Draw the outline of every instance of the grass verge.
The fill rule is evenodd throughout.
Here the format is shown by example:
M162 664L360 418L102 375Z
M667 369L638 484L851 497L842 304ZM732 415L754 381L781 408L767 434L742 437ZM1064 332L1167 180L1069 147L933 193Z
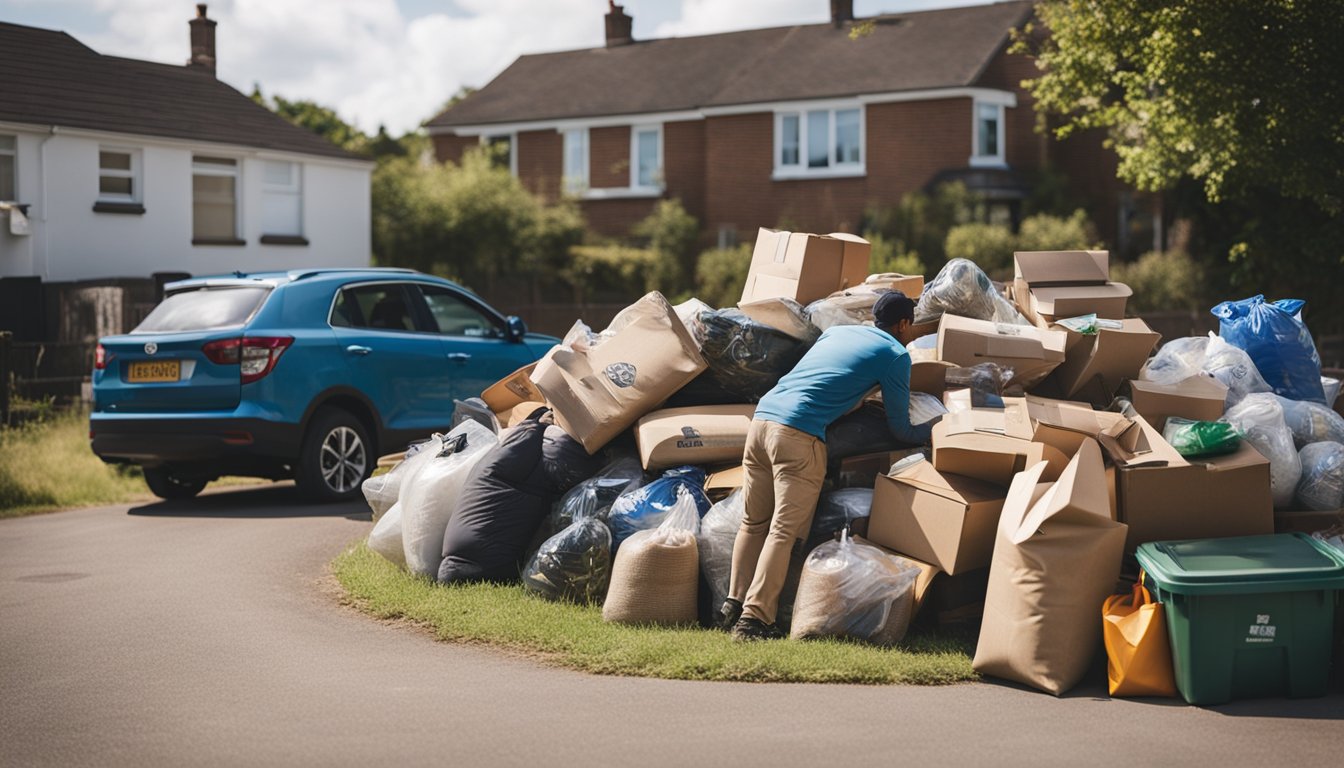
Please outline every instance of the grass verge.
M534 656L546 662L591 673L691 680L881 684L946 684L976 679L970 659L971 639L924 634L910 636L899 648L887 649L843 641L785 641L738 644L719 631L621 626L602 622L600 608L551 603L528 595L521 586L477 585L444 586L409 574L360 544L336 557L331 566L349 601L359 609L380 619L406 619L430 628L440 640L487 644Z

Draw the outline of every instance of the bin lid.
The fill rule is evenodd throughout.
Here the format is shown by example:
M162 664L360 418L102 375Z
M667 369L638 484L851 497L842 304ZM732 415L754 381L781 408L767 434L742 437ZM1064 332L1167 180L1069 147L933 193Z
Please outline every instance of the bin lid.
M1251 593L1325 589L1344 589L1344 553L1335 553L1330 546L1301 533L1197 540L1152 542L1139 545L1136 555L1142 568L1160 589L1182 594Z

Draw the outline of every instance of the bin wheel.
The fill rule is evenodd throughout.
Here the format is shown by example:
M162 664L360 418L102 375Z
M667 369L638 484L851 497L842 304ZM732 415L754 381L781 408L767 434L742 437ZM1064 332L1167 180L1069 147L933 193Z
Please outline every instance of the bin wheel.
M145 468L143 472L144 478L151 492L160 498L168 500L185 499L193 498L203 490L208 481L202 478L181 477L164 468Z

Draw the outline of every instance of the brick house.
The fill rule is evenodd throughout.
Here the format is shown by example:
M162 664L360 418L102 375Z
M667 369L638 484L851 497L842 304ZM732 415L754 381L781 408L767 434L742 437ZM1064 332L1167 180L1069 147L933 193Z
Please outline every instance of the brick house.
M959 179L1015 220L1035 171L1051 166L1065 174L1080 206L1088 208L1103 237L1121 251L1134 202L1115 178L1115 158L1094 135L1058 143L1035 131L1034 101L1020 83L1037 72L1031 58L1009 52L1012 30L1031 18L1031 2L1010 2L853 20L852 0L831 2L832 23L643 41L631 39L632 19L613 2L606 17L606 44L603 48L522 56L487 85L427 123L439 161L457 161L470 146L500 144L501 158L528 188L545 197L576 195L592 228L606 234L623 235L662 198L678 198L701 223L707 239L725 243L752 238L757 226L781 225L813 231L856 230L867 207L895 205L905 194Z

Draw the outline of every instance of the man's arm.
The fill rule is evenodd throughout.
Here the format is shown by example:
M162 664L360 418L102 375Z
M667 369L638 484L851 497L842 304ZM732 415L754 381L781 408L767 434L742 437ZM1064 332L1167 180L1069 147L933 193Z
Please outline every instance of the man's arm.
M881 382L883 401L887 416L889 430L898 441L912 445L921 445L930 441L932 422L919 425L911 425L909 418L910 383L911 361L907 353L898 357L888 368Z

